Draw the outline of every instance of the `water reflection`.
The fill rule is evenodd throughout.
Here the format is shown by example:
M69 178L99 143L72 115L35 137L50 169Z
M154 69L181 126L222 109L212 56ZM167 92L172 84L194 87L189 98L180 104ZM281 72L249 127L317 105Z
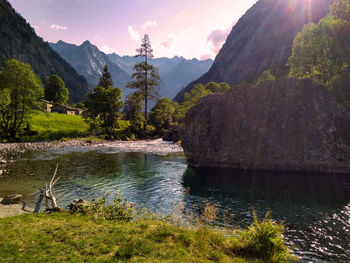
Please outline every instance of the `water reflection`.
M204 203L208 201L216 204L220 210L216 223L237 226L245 226L252 222L252 209L256 210L259 217L263 217L267 210L271 210L273 218L279 221L284 220L287 227L286 236L298 255L303 257L301 261L322 262L349 262L350 254L348 246L350 242L350 177L345 176L325 175L278 174L235 171L231 170L197 169L188 168L183 154L173 154L166 156L141 153L102 153L98 151L61 152L53 151L27 153L18 157L15 162L6 165L7 172L0 179L0 196L13 193L21 193L27 203L35 204L39 197L38 188L42 187L51 177L57 163L59 164L58 174L61 178L54 188L54 192L61 207L65 207L75 198L91 199L104 196L109 192L111 197L121 191L128 200L159 213L169 213L177 206L183 206L186 213L199 214L203 208Z
M322 262L330 260L336 262L349 262L350 256L349 246L350 242L350 213L349 209L350 195L350 177L342 175L327 175L253 172L232 170L200 169L187 168L183 177L183 184L190 189L190 195L185 199L186 209L190 209L196 203L200 203L197 213L203 205L203 200L207 200L218 205L219 211L218 224L228 223L223 220L223 213L234 215L230 223L242 226L250 223L252 219L252 212L253 208L261 218L270 209L273 213L273 218L279 221L285 221L287 228L286 236L298 255L302 256L304 261Z

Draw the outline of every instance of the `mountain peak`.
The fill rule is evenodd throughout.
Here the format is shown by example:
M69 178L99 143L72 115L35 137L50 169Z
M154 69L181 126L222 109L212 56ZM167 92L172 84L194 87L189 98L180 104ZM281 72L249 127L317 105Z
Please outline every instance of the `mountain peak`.
M84 45L92 46L91 42L89 40L86 40L81 44Z

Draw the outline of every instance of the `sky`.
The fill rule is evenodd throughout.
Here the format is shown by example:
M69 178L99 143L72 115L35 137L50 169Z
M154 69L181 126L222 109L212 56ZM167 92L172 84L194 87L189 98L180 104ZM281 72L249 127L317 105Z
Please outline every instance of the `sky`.
M225 41L233 26L238 20L257 0L8 0L11 4L31 25L39 36L49 42L56 42L60 40L80 46L85 40L89 41L107 54L115 52L119 55L136 55L136 50L140 45L144 34L149 34L155 57L165 57L182 56L188 59L195 58L203 60L209 58L214 59Z

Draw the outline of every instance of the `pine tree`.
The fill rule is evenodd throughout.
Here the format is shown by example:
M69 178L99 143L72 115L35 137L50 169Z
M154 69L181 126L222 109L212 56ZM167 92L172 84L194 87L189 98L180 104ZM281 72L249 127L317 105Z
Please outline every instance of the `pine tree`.
M101 78L99 80L98 86L100 86L105 88L112 87L114 86L112 78L107 65L105 65L103 70Z
M142 95L144 102L144 117L147 121L147 116L148 100L155 100L158 96L159 91L157 88L159 85L160 79L158 69L152 65L148 63L148 58L153 58L153 50L151 47L149 36L145 34L140 48L136 50L138 52L138 56L144 57L144 61L140 63L135 64L134 68L135 72L132 75L132 81L127 83L127 87L131 89L135 89L138 93Z

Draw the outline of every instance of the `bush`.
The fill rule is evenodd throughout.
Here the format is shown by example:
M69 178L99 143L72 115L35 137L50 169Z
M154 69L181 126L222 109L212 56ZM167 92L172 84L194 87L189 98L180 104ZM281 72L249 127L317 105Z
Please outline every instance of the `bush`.
M111 221L132 221L134 213L134 209L132 208L132 204L127 202L124 198L117 194L116 197L111 205L106 204L106 197L100 199L95 202L84 205L78 206L77 210L71 212L89 216L97 219L101 219Z
M242 238L246 243L245 254L250 253L251 255L269 262L290 262L290 260L296 260L296 258L291 255L283 239L284 227L283 223L278 224L271 219L271 212L267 212L263 221L259 221L254 210L253 212L254 221L251 226L246 230L242 232Z

